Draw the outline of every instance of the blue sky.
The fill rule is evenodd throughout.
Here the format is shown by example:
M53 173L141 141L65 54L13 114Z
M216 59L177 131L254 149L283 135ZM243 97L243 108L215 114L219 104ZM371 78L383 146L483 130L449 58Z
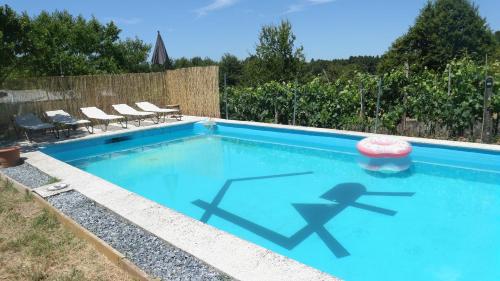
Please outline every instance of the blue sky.
M73 14L80 14L86 17L94 16L102 21L114 21L122 29L121 38L136 36L148 43L154 45L157 29L162 33L169 56L174 58L198 56L219 59L224 53L229 52L242 58L254 51L260 27L265 24L277 23L285 17L291 21L299 44L304 46L306 58L325 59L346 58L352 55L379 55L385 52L393 40L405 32L415 19L426 0L273 0L267 1L245 0L199 0L195 1L167 0L162 1L96 0L79 1L57 0L34 1L30 0L1 1L19 11L26 11L31 15L37 14L42 10L67 10ZM476 0L481 16L486 17L492 30L500 30L500 0Z

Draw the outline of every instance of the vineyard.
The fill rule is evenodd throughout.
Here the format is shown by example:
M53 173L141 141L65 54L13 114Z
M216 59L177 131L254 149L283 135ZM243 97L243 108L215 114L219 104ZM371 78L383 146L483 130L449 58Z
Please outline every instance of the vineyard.
M377 126L379 132L441 138L455 139L466 138L473 141L478 137L477 128L481 126L483 112L485 81L487 75L493 76L496 82L500 81L500 62L496 61L488 66L479 65L468 57L451 61L443 72L430 71L426 69L414 75L402 66L382 76L377 76L358 72L351 78L329 82L319 76L306 84L269 82L256 87L229 87L221 92L221 115L230 119L247 120L285 124L293 124L295 103L295 125L373 132ZM491 109L495 117L493 121L493 133L497 137L500 107L500 88L495 84ZM377 119L377 96L381 92ZM227 116L225 116L227 100Z

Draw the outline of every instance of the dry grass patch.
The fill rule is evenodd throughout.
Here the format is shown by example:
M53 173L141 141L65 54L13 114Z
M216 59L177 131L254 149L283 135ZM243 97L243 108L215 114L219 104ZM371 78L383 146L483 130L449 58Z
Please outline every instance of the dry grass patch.
M105 280L134 280L123 271L109 261L89 244L78 238L62 227L53 215L35 203L33 197L29 192L23 193L16 190L10 182L0 180L0 280L52 280L56 281Z

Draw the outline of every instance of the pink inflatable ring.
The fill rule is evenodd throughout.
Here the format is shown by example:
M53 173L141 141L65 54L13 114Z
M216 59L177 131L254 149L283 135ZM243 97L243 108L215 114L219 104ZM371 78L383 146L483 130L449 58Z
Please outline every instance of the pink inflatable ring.
M375 158L399 158L408 156L411 153L412 149L411 145L406 141L395 138L380 136L376 136L372 137L368 137L362 140L357 143L357 148L360 153L368 157Z

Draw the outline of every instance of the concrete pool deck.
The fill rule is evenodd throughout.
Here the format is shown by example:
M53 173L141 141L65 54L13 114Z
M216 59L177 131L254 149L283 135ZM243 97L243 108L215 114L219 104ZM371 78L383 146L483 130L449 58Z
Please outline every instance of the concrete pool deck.
M223 272L239 280L340 280L332 276L244 240L184 215L138 195L38 151L34 151L21 154L26 158L26 162L70 185L71 189L75 190L92 200L138 226ZM369 136L374 134L314 128L216 119L212 119L217 122L252 125L273 128L281 128L304 131L332 133L344 135ZM400 137L413 142L468 148L483 149L500 151L500 146L496 145L481 144L405 137ZM89 139L99 137L190 123L205 119L198 117L188 117L186 121L135 128L86 136L77 140ZM66 140L61 142L71 142L76 140Z

